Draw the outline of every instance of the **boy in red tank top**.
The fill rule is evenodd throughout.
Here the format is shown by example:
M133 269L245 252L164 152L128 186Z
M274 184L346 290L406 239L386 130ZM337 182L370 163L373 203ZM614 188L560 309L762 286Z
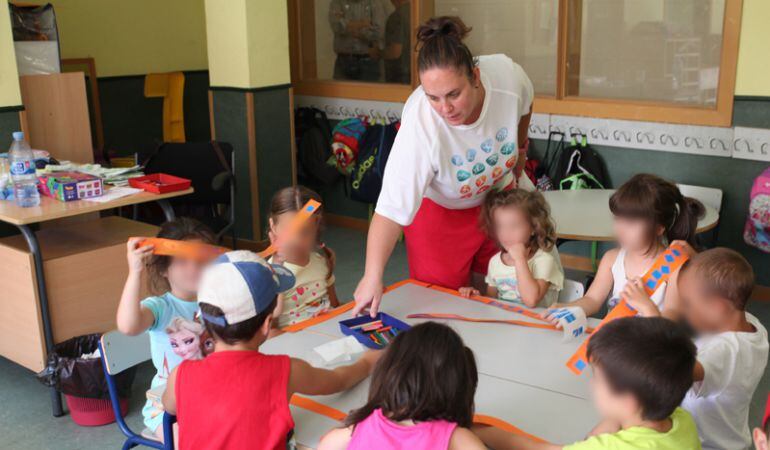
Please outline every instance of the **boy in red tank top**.
M282 266L270 264L250 251L233 251L222 255L204 272L199 289L198 298L205 326L215 341L214 352L202 360L182 362L169 376L163 402L166 411L177 416L179 428L179 449L286 449L288 435L294 426L289 407L289 399L295 393L311 395L325 395L347 390L370 374L380 352L367 352L357 363L332 370L318 369L301 360L282 355L266 355L259 352L259 346L268 338L278 293L293 287L294 276Z

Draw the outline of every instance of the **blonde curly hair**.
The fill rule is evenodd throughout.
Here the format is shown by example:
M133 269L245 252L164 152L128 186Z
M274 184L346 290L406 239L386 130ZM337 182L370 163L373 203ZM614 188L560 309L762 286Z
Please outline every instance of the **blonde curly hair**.
M528 248L532 250L541 249L548 252L555 246L557 238L553 221L550 214L550 208L543 195L537 191L526 191L519 188L505 191L492 191L486 197L481 211L482 226L491 239L496 240L494 222L494 211L500 208L520 208L529 218L533 230L533 234L528 243Z

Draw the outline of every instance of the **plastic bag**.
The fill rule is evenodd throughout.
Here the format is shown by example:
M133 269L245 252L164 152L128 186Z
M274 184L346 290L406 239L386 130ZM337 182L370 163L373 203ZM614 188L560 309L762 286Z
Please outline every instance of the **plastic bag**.
M20 6L9 3L13 36L18 70L20 75L60 73L60 52L58 32L55 13L52 5L48 4L41 6Z
M49 387L54 387L59 391L67 395L86 398L109 399L109 394L105 376L103 370L101 357L82 358L82 356L91 354L99 348L100 334L91 334L75 337L54 346L54 351L49 355L46 368L37 374L38 381ZM119 398L130 398L131 388L136 372L135 366L116 375L115 380Z

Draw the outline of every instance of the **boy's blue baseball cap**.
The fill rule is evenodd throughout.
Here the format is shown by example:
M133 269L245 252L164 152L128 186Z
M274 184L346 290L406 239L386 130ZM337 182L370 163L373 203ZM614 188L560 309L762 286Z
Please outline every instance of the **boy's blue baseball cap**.
M295 282L294 275L285 267L269 263L255 253L244 250L228 252L218 257L203 273L198 292L198 301L220 308L225 316L201 315L205 321L221 326L233 325L252 318L266 310L276 297L276 295L292 288Z

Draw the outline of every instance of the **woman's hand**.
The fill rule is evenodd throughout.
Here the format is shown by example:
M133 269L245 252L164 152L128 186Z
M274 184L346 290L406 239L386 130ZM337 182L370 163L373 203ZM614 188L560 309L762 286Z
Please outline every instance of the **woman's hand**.
M621 294L621 298L625 300L629 305L638 311L641 316L646 317L660 316L660 312L647 293L644 288L640 278L633 278L635 279L628 280Z
M144 268L146 262L152 253L154 246L150 245L139 247L140 243L146 238L137 237L128 239L127 248L127 258L130 274L140 274Z
M459 293L462 297L469 298L472 296L478 296L480 295L480 291L472 287L463 287L459 288Z
M364 309L369 306L371 318L374 318L377 314L384 290L382 278L364 275L357 287L354 293L354 297L356 304L352 312L354 316L361 314Z

